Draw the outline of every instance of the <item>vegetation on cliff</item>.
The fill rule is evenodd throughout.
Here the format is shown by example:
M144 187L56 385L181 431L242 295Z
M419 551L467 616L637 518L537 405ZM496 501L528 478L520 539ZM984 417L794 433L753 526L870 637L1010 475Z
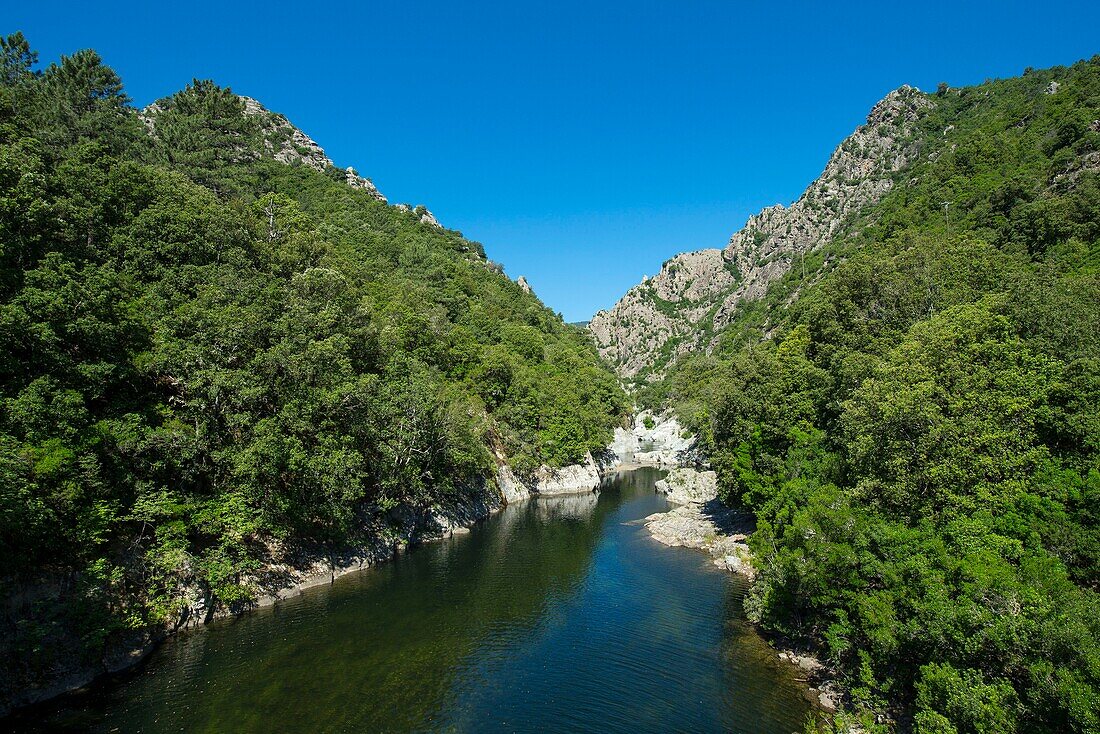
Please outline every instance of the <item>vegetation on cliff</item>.
M714 353L686 355L645 397L652 403L670 402L702 438L727 500L755 512L760 527L751 540L758 570L749 610L768 629L821 650L841 673L867 728L876 729L874 711L918 732L1100 732L1100 262L1100 57L1087 62L930 95L934 105L919 122L920 157L897 174L894 187L835 238L814 250L761 300L742 303Z
M45 599L28 598L5 623L3 656L13 667L54 664L51 645L82 640L84 652L60 649L66 656L99 655L107 635L173 621L185 603L180 589L197 588L221 605L247 600L252 591L244 581L272 546L289 539L346 543L369 517L482 492L501 456L520 472L575 462L606 443L625 408L624 395L581 329L568 325L486 260L481 246L349 184L346 171L276 162L259 119L235 93L200 80L141 115L129 105L118 76L92 51L81 51L41 70L27 41L17 33L0 41L0 428L0 576L10 589L47 588ZM50 670L9 670L5 685L18 685Z

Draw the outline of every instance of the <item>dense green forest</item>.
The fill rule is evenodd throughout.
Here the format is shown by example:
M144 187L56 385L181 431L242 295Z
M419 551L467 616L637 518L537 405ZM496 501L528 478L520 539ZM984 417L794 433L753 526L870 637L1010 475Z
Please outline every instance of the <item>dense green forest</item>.
M647 401L671 403L701 436L727 501L753 513L759 526L751 541L759 571L748 604L751 615L765 627L795 643L816 647L841 672L855 713L870 732L890 721L925 734L1016 732L1100 732L1100 93L1100 58L958 90L941 85L918 132L922 155L881 202L850 221L844 235L815 250L761 301L744 303L712 354L694 354L680 361L666 381L648 388Z
M244 579L262 563L272 544L294 539L336 544L354 541L365 519L483 492L502 457L519 473L572 463L606 444L627 408L624 395L581 329L568 325L487 261L481 246L346 185L346 172L275 162L260 122L231 91L203 80L158 103L152 120L131 107L117 75L92 51L80 51L42 69L21 33L0 42L0 574L8 590L48 580L67 603L38 605L35 616L6 621L4 658L11 664L48 665L50 639L74 631L92 656L114 632L171 623L180 612L180 587L197 584L222 605L246 601L253 591Z

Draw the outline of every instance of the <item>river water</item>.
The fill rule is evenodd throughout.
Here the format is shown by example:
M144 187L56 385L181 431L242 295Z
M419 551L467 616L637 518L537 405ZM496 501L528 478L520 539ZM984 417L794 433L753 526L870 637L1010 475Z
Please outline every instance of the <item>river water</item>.
M652 488L658 471L645 468L619 473L596 494L539 499L509 507L475 527L470 534L416 548L388 564L349 576L271 608L168 641L131 677L36 712L31 731L248 733L436 731L449 732L800 732L809 709L801 685L742 618L744 583L715 568L701 552L658 545L637 521L668 506Z

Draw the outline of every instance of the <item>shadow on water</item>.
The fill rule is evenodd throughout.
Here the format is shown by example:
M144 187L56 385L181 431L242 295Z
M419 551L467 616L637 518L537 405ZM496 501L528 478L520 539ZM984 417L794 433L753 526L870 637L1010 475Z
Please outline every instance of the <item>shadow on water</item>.
M19 722L24 731L221 732L528 731L705 731L788 732L799 730L808 708L798 685L746 623L740 610L744 586L708 565L702 553L659 546L637 521L667 505L653 490L657 470L639 469L615 475L599 493L533 500L509 507L464 535L415 549L388 564L349 576L268 609L168 641L132 678L35 712L36 721Z

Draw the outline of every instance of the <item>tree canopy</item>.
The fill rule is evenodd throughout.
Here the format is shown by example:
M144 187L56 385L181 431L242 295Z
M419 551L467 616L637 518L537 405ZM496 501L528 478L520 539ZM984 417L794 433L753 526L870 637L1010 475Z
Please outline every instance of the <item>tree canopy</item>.
M625 397L582 331L569 325L489 264L480 245L348 186L344 172L277 163L240 97L210 81L197 81L142 113L130 107L119 77L92 51L80 51L41 70L27 40L19 33L0 40L0 410L0 576L12 582L65 578L67 606L39 610L4 634L12 660L45 659L50 629L73 628L94 656L104 636L172 621L181 608L183 588L203 588L217 604L234 604L253 593L245 579L265 558L271 544L289 540L339 544L358 541L366 519L485 491L500 460L523 472L575 462L606 444L626 409Z
M747 605L764 628L822 651L850 690L850 712L868 730L884 729L883 720L920 732L1100 732L1100 406L1100 73L1099 59L961 89L940 88L918 134L921 159L900 173L881 203L847 221L840 235L813 251L760 301L744 303L712 353L686 356L645 399L671 403L702 436L727 501L755 513L759 529L751 540L760 570Z

